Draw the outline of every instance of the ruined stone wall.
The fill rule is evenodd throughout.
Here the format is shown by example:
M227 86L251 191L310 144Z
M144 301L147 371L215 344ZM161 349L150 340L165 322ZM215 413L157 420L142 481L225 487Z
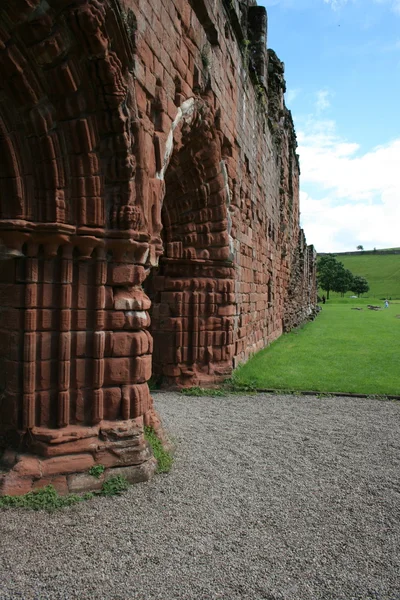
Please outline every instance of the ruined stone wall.
M166 191L163 210L163 224L166 244L164 258L148 289L154 303L152 332L155 338L154 371L171 382L175 380L184 385L216 381L289 328L302 322L311 315L315 301L315 288L302 282L316 276L313 255L304 250L305 240L299 228L299 170L293 121L283 102L285 86L283 65L272 51L266 52L266 12L254 3L204 2L156 2L153 9L141 14L140 3L136 2L138 53L139 110L151 136L155 122L156 160L159 143L173 129L177 111L173 105L195 97L208 127L209 141L191 124L185 141L177 140L165 175ZM173 232L169 226L171 205L181 214L180 221L174 215ZM159 116L154 115L154 94L158 99L158 90L162 90L162 99L155 100ZM200 141L199 149L193 149L189 137ZM195 196L200 211L195 214L192 203ZM297 295L291 291L300 286L303 294ZM305 268L291 268L301 260ZM156 80L149 81L149 73L154 73Z
M61 491L84 489L98 484L84 474L91 465L104 464L110 473L122 470L133 481L150 475L155 467L142 433L144 424L158 425L147 383L152 372L169 384L213 384L232 372L232 368L310 314L315 303L314 258L299 228L299 172L292 119L283 102L283 65L272 51L266 51L266 12L252 1L222 0L5 0L0 7L0 387L0 443L8 449L2 460L9 471L1 480L2 493L22 492L53 481Z

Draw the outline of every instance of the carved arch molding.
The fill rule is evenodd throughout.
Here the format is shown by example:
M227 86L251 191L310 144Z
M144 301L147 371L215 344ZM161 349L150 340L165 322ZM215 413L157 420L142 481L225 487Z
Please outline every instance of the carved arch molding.
M143 436L143 424L159 426L147 383L152 373L153 336L149 333L151 298L156 372L174 382L189 384L221 376L231 369L233 350L234 283L228 207L229 191L213 94L189 99L179 107L169 135L163 137L148 129L137 107L134 67L135 47L133 12L122 13L118 1L6 0L0 9L0 304L0 446L7 448L2 459L9 472L2 476L0 493L22 493L52 481L61 492L89 488L85 473L95 463L104 465L107 473L118 467L132 482L149 477L155 466Z

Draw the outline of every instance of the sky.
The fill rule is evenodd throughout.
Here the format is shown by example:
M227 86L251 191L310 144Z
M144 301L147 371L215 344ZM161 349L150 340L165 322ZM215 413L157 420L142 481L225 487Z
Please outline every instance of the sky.
M286 105L292 112L296 128L301 171L300 218L308 243L313 244L318 252L355 251L359 244L366 249L400 247L400 0L258 0L258 4L266 6L268 14L268 46L276 51L280 59L284 61L287 86L285 97Z

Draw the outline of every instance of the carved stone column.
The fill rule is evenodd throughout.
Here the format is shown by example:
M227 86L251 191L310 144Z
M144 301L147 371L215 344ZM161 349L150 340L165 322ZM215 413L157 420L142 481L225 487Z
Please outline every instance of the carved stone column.
M4 494L19 494L50 483L61 493L99 488L104 478L123 473L130 482L145 480L154 473L155 463L143 434L143 424L160 425L154 412L147 382L151 375L152 339L148 331L150 302L140 285L146 274L142 261L148 249L148 243L113 239L105 244L103 240L76 237L32 234L20 249L21 257L0 266L0 276L7 268L14 280L0 285L3 301L8 297L11 306L0 313L0 329L16 342L19 320L23 331L20 341L23 352L12 361L7 358L7 347L2 347L2 358L6 371L1 412L1 432L6 449L2 458L4 471L0 479L0 491ZM99 481L87 473L93 465L102 465L106 468ZM46 241L45 247L38 241Z
M149 231L145 191L137 199L136 163L147 165L149 158L138 145L140 130L135 97L133 11L115 0L102 2L50 0L44 3L32 2L7 3L0 11L0 124L0 451L1 461L0 494L18 494L51 483L62 493L97 488L104 478L123 473L130 482L149 478L156 466L144 436L144 423L159 427L147 383L151 375L152 339L148 331L150 302L140 286L148 273L146 266L152 238L159 239L160 230ZM98 480L88 474L91 465L104 465L104 475Z

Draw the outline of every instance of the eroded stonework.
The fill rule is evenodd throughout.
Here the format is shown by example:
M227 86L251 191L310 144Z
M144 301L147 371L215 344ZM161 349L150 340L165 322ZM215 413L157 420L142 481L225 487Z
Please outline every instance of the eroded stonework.
M313 313L316 301L314 254L299 227L299 169L292 118L284 105L283 65L272 51L266 51L266 12L250 0L91 0L4 0L0 8L0 428L4 470L0 493L22 493L51 482L62 492L95 488L99 484L86 474L92 465L105 465L105 477L123 472L132 482L150 477L155 464L143 435L144 424L160 429L147 383L152 374L165 384L192 385L217 383L232 372L232 368Z

